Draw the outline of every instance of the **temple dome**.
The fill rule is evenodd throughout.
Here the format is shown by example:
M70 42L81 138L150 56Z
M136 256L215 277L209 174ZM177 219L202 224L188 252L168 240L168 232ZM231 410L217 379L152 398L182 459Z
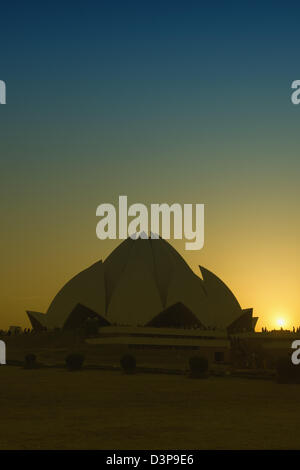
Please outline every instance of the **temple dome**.
M106 259L103 263L99 261L78 274L65 284L52 301L45 315L31 311L27 312L33 327L40 325L50 328L63 327L69 316L78 304L93 312L111 324L136 326L149 324L154 317L171 306L178 303L182 304L194 314L201 324L205 327L225 328L242 315L243 312L236 298L226 285L215 275L204 267L199 267L202 278L196 275L187 264L180 254L166 241L160 238L154 239L139 238L135 240L128 238L117 247Z

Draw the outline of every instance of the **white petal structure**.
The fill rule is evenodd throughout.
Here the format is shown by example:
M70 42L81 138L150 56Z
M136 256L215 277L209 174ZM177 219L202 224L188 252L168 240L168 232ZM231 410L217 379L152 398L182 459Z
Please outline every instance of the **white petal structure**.
M104 275L103 262L99 261L78 274L69 281L63 287L54 298L49 307L46 315L29 311L27 312L33 328L37 328L36 321L41 325L49 328L62 327L65 323L68 317L77 304L81 304L94 311L101 314L105 313L105 296Z
M226 328L243 315L243 311L235 297L225 284L211 272L201 267L202 279L195 274L175 249L166 241L160 238L156 239L140 239L135 240L128 238L117 247L107 258L104 262L99 261L75 276L60 290L50 305L46 314L29 311L27 313L34 328L43 327L51 328L64 326L72 312L75 323L77 313L80 309L80 318L85 317L84 308L88 316L92 312L104 321L111 324L137 326L141 325L145 326L157 315L175 304L183 304L199 321L205 327Z

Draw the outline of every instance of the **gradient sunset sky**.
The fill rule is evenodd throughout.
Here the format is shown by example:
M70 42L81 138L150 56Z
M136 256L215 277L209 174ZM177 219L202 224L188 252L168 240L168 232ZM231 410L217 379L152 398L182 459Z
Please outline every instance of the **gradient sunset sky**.
M184 251L184 242L172 243L196 272L199 264L215 272L233 291L243 308L254 307L254 315L259 317L258 330L263 326L274 327L278 318L285 317L287 326L300 325L300 214L300 154L299 149L300 107L291 103L291 82L300 78L299 41L299 6L291 2L188 2L134 1L86 2L14 2L1 5L1 46L0 79L7 83L7 105L0 105L0 183L1 198L0 329L15 325L30 326L24 310L45 311L60 287L75 274L99 259L104 259L119 242L101 241L96 238L96 207L103 202L117 203L119 194L128 195L129 203L205 203L205 248L198 252Z

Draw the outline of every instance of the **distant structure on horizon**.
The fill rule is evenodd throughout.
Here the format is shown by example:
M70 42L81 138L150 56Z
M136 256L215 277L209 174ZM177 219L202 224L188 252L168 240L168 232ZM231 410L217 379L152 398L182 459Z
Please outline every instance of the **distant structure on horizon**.
M199 267L202 275L202 279L195 274L177 251L164 239L141 239L133 240L129 237L111 253L104 262L99 261L75 276L60 290L51 303L46 314L33 311L26 311L32 325L35 330L62 328L67 329L76 329L81 327L92 317L99 326L134 326L172 328L188 328L225 330L229 333L253 332L257 321L252 309L242 309L230 289L215 275L203 267Z

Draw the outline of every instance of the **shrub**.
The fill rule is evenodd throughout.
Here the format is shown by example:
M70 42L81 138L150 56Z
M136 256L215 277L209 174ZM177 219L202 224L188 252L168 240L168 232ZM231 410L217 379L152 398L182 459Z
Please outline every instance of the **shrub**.
M25 357L25 368L28 369L33 369L37 367L36 356L35 354L27 354Z
M120 363L121 367L125 373L129 374L133 374L136 370L136 360L134 356L127 354L121 357Z
M276 364L277 382L283 384L300 383L300 370L299 366L293 364L290 357L283 357L279 359L278 359Z
M208 359L204 357L194 356L189 359L190 375L190 377L195 378L203 378L208 376Z
M67 356L65 360L67 369L70 371L74 371L82 369L83 363L85 358L83 354L79 353L72 353Z

